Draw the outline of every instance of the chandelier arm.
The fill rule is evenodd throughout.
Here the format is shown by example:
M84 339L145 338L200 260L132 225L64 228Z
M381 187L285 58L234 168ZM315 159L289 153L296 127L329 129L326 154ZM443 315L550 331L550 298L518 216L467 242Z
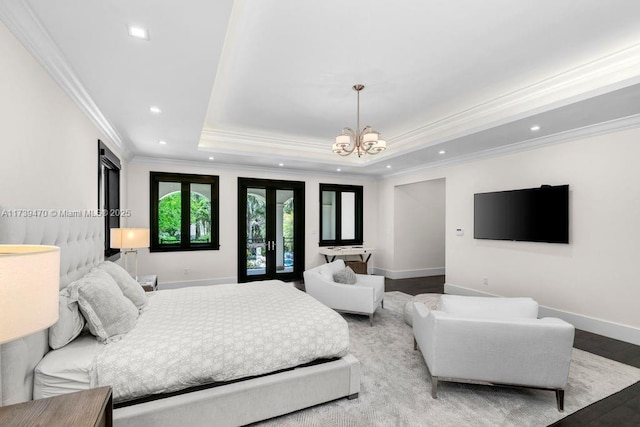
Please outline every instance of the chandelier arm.
M346 127L342 129L342 132L345 132L349 134L354 141L357 133L352 129L348 127Z
M346 147L341 150L347 154L342 154L344 155L348 155L354 152L354 151L357 147L358 146L354 143Z

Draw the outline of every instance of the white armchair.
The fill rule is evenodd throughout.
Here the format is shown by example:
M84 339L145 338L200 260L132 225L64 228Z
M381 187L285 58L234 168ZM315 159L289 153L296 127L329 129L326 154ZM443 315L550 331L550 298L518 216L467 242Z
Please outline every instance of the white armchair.
M356 274L356 283L352 285L333 282L333 275L346 267L343 260L339 259L331 263L321 265L303 272L306 292L327 306L339 312L369 315L371 325L373 326L373 314L378 307L383 307L384 289L384 276Z
M501 298L442 295L440 310L429 310L423 303L414 303L413 323L414 347L421 350L431 377L433 399L437 397L438 381L468 382L484 384L496 384L555 390L558 411L563 411L564 391L567 382L574 338L574 326L564 321L554 318L537 319L538 304L530 298Z

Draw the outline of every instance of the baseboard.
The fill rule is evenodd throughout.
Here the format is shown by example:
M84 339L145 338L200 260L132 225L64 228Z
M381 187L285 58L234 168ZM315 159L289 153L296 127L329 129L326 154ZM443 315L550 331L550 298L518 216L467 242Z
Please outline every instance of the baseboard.
M378 275L383 275L390 279L401 279L434 276L445 275L445 267L410 270L389 270L375 267L372 269L372 273Z
M539 317L556 317L564 320L572 324L578 329L637 345L640 345L640 329L621 324L557 309L541 306L539 306ZM493 294L446 283L445 284L445 293L449 294L471 296L500 296Z
M196 286L200 286L217 285L224 284L237 283L237 277L228 277L226 278L208 279L192 280L188 281L164 282L159 282L158 287L159 290L173 289Z

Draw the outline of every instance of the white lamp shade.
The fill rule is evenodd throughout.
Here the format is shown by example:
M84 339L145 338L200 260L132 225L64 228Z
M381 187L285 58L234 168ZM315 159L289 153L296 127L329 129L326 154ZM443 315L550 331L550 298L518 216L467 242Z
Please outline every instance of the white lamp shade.
M387 143L385 140L379 139L375 144L372 149L373 149L373 151L379 152L384 151L387 147Z
M145 248L149 247L150 237L149 228L116 228L111 230L110 247L120 249L125 248L129 248L133 249L138 248Z
M371 145L373 145L369 143L374 143L378 141L379 133L375 131L372 131L365 133L362 138L363 138L363 143Z
M334 147L344 148L348 146L351 142L351 137L347 134L342 134L338 135L335 140L336 140Z
M55 323L58 319L58 302L60 270L60 248L53 246L27 245L0 245L0 344L17 339L47 328Z

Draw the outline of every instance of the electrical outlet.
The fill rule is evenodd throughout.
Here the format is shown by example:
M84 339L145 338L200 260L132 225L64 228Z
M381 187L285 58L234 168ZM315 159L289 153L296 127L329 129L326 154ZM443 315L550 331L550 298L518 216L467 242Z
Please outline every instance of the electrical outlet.
M483 279L483 284L486 286L488 286L489 282L488 283L488 279L489 278L485 277Z
M184 274L187 275L189 274L189 268L184 268Z

